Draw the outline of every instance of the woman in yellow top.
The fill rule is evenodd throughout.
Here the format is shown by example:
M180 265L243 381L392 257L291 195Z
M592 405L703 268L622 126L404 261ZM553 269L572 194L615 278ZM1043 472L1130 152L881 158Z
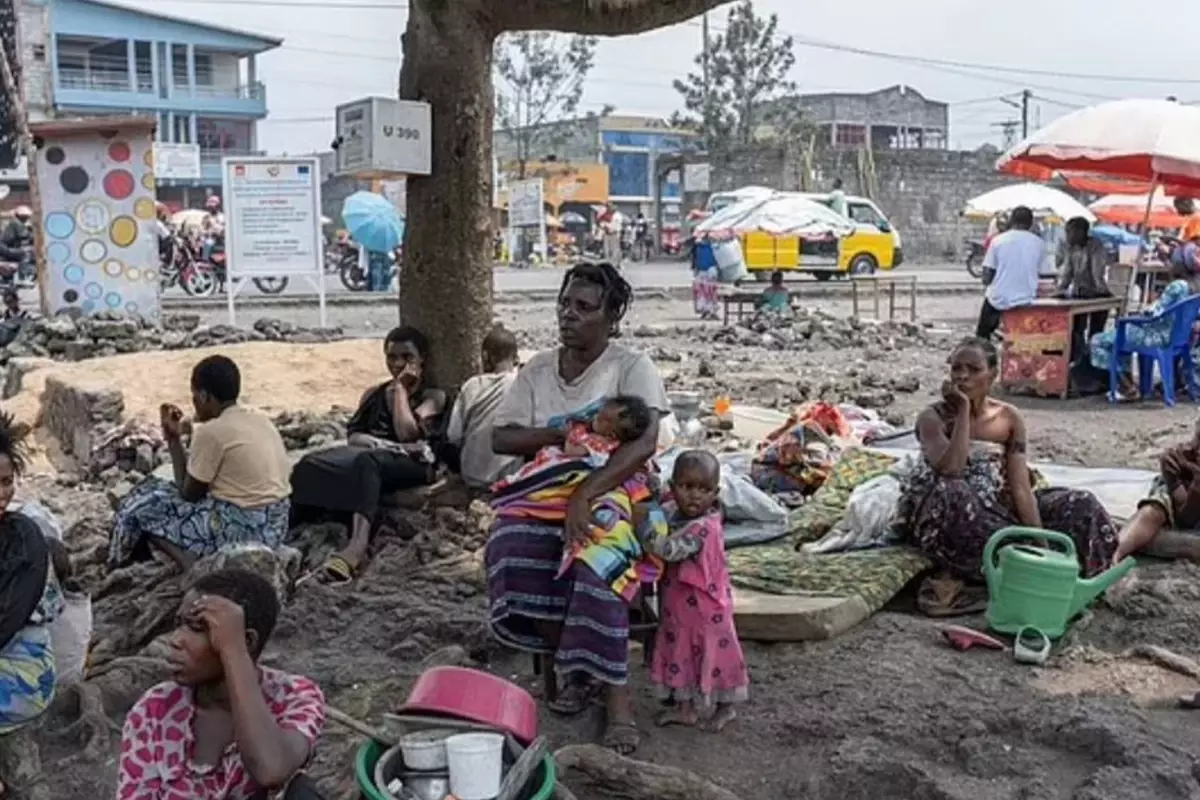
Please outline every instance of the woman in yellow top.
M240 373L232 359L217 355L201 360L192 371L191 387L197 425L193 428L178 407L165 403L161 409L161 425L174 469L174 482L150 476L125 498L117 510L109 560L111 569L149 556L152 545L186 570L199 558L216 552L229 544L260 543L273 548L281 544L288 528L291 466L282 439L268 416L237 403L241 388ZM190 432L190 452L184 448L184 436Z

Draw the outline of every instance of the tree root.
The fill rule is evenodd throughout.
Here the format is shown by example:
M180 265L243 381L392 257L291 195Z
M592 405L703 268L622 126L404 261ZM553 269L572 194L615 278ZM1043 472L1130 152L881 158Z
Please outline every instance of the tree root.
M741 800L737 795L689 771L640 761L622 756L596 745L572 745L560 749L553 756L561 770L573 770L581 774L595 788L612 796L634 800Z
M1200 680L1200 663L1186 657L1179 655L1160 646L1143 644L1132 647L1121 654L1122 658L1144 658L1161 667L1178 673L1196 680Z

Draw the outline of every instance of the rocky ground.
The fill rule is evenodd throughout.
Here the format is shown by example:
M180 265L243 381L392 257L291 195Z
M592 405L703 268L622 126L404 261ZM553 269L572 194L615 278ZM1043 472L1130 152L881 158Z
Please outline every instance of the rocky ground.
M1059 658L1045 669L1029 670L992 651L957 653L943 646L932 622L911 614L912 597L905 594L863 626L831 642L747 647L755 695L737 723L722 736L651 728L654 704L643 676L638 672L639 720L647 736L638 758L695 772L737 797L966 800L1152 800L1200 797L1200 734L1194 716L1168 707L1176 692L1200 688L1195 679L1162 669L1128 651L1140 645L1159 645L1187 658L1199 658L1200 568L1182 564L1142 568L1137 581L1076 629ZM354 585L334 590L309 581L294 591L265 660L319 680L334 707L372 722L399 703L422 667L434 663L477 663L532 685L530 660L496 649L485 631L485 590L477 556L488 526L485 510L400 511L363 576ZM628 343L648 350L667 373L668 385L786 410L804 399L846 400L866 405L898 423L909 422L937 391L952 343L970 331L977 298L924 300L919 323L869 324L846 320L846 306L832 302L784 328L733 329L692 320L685 304L666 301L638 304L625 327ZM44 746L54 798L73 800L103 796L111 784L118 734L108 726L161 672L161 636L171 628L181 586L154 566L143 566L105 577L100 569L112 500L160 455L118 435L99 470L29 480L24 489L67 519L72 550L96 594L97 639L93 679L80 691L65 692L44 727ZM1114 408L1097 397L1064 402L1021 400L1035 458L1098 466L1152 466L1161 446L1187 435L1196 412L1185 404L1169 410L1156 403ZM352 763L359 737L330 724L312 772L332 798L354 798ZM499 313L530 348L551 344L550 307L504 306ZM583 799L655 797L645 788L572 772L566 782ZM337 436L339 415L281 420L290 445L299 448ZM554 746L593 740L601 724L598 708L574 720L542 719ZM340 324L353 334L383 334L395 313L354 309ZM342 532L337 526L308 529L296 544L315 562ZM284 320L301 327L313 323L299 311Z

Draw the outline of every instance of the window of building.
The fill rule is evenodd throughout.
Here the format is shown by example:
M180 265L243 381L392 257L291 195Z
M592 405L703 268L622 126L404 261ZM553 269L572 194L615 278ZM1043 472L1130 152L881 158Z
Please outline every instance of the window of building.
M197 142L203 151L239 154L248 153L252 148L252 123L240 120L213 118L197 118Z
M857 147L866 143L866 125L838 124L835 130L836 132L834 144L841 147Z

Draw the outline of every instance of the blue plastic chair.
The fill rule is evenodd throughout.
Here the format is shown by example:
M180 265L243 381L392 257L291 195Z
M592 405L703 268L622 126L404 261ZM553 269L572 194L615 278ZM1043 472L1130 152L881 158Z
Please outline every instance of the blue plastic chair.
M1200 311L1200 295L1194 295L1176 303L1154 316L1124 317L1116 321L1116 337L1109 369L1109 402L1117 402L1119 391L1120 363L1125 356L1136 356L1138 360L1139 391L1144 398L1152 392L1154 369L1156 363L1162 381L1165 404L1173 407L1176 398L1175 365L1177 361L1182 362L1188 395L1194 401L1200 398L1200 388L1197 384L1196 367L1192 355L1193 326ZM1171 318L1171 333L1168 345L1160 348L1136 346L1129 341L1129 328L1142 327Z

